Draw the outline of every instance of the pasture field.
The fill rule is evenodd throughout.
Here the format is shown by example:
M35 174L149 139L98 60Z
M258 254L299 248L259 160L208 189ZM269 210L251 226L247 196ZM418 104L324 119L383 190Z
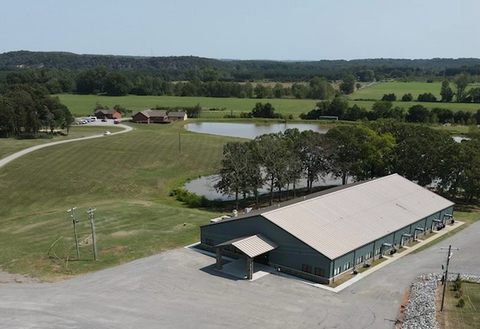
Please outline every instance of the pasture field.
M75 116L85 116L93 113L97 102L110 108L118 104L132 111L136 111L154 107L158 105L172 108L193 106L200 104L203 108L218 109L224 110L206 111L202 111L202 119L219 119L231 114L236 115L238 118L242 112L250 112L254 107L257 102L265 103L269 102L273 105L277 112L287 116L292 115L294 119L298 119L301 113L306 113L315 108L316 104L320 100L298 99L252 99L230 98L192 97L160 96L126 96L112 97L96 95L83 95L61 94L57 95L63 104L65 104ZM437 107L450 109L454 111L462 110L474 113L480 108L480 104L476 103L426 103L396 101L393 105L404 108L406 110L413 105L420 104L429 109ZM377 91L373 91L372 96L368 96L357 95L357 93L364 92L382 85L388 85L391 83L382 83L357 92L350 96L349 105L357 104L359 106L370 110L375 101L353 100L359 98L366 99L375 96L380 100L384 93L389 92ZM418 83L405 83L406 87L410 84L416 85ZM427 87L433 84L422 83Z
M118 104L130 110L137 111L153 108L158 105L172 108L194 106L198 104L205 108L214 108L219 109L226 108L222 111L207 111L203 113L202 117L209 118L222 118L226 115L232 113L239 116L241 112L250 112L258 102L264 103L269 102L274 106L277 112L284 114L291 114L296 117L303 112L307 112L314 108L318 101L314 100L296 99L258 99L195 97L157 96L137 96L133 95L114 97L109 96L87 95L59 94L58 96L62 103L66 105L75 116L83 116L93 114L95 106L97 102L110 108Z
M35 145L43 144L51 142L78 138L82 137L102 134L105 130L105 127L93 126L72 126L68 136L56 136L51 139L17 139L11 138L7 139L3 138L0 138L0 160L8 155ZM123 130L123 129L109 126L108 129L112 132Z
M405 94L411 93L415 100L419 94L428 93L432 93L438 100L441 99L440 93L441 87L441 82L426 83L424 82L382 82L356 91L352 94L348 95L348 98L352 100L357 99L370 99L381 100L384 94L388 94L393 93L397 96L397 100L401 100L401 97ZM455 89L454 83L450 83L450 88Z
M181 123L166 125L134 125L134 130L125 134L53 146L28 154L5 166L0 171L0 267L7 271L30 274L45 280L53 280L104 268L198 241L198 227L219 214L197 209L189 209L169 196L169 192L188 179L215 172L219 168L223 144L234 139L226 137L198 134L185 131ZM95 218L98 240L99 258L97 262L92 261L91 244L83 243L90 234L86 211L90 207L97 209ZM66 210L77 205L79 240L82 244L80 252L80 260L76 259L73 236L72 222ZM181 153L179 153L179 132L181 136ZM88 127L79 126L79 131Z

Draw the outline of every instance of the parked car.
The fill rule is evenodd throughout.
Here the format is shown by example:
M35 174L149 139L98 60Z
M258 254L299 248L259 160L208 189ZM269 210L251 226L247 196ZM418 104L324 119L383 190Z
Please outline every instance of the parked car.
M115 119L114 122L114 124L119 124L120 122L120 121Z
M106 131L102 134L105 136L111 135L111 132L110 131Z
M107 122L107 120L108 119L104 118L100 121L105 122Z

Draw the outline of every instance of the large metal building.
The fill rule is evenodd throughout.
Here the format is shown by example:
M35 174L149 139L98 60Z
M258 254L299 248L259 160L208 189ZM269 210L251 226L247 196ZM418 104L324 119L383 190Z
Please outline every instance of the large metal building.
M353 268L361 266L402 245L408 240L416 239L419 235L435 229L437 225L453 218L453 203L446 199L396 174L385 177L338 187L236 217L221 220L201 227L201 248L217 253L217 268L222 268L222 254L247 259L247 278L252 278L254 262L259 262L276 268L280 271L292 274L318 283L330 283L340 276L352 272Z

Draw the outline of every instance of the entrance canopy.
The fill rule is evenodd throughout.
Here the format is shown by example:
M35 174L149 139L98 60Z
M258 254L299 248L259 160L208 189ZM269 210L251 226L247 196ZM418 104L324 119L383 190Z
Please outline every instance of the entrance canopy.
M216 245L215 248L224 247L231 245L235 247L249 257L252 258L270 251L275 249L279 246L261 234L254 235L235 239Z

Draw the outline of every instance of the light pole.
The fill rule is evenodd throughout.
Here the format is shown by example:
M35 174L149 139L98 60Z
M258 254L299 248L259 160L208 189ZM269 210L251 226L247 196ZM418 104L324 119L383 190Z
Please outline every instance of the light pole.
M77 258L79 258L79 247L77 233L76 229L76 225L78 222L79 221L75 218L75 214L74 212L76 209L76 207L72 207L71 209L67 210L67 212L70 212L70 216L72 220L74 235L75 242L76 246L76 250Z

